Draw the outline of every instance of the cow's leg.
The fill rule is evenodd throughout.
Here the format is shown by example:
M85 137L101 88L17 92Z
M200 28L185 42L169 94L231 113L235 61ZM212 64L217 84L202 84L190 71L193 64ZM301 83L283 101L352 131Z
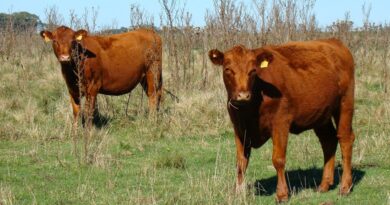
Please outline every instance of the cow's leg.
M92 134L92 130L93 114L96 102L97 92L94 91L96 90L88 90L86 95L85 104L84 109L85 107L85 113L86 127L84 135L84 156L85 160L87 163L91 163L91 159L89 153L89 147Z
M240 137L236 134L235 136L236 150L236 161L237 173L236 188L236 193L242 192L245 188L245 173L248 165L251 152L251 148L249 144L241 141Z
M80 99L78 95L74 95L70 94L70 98L73 112L73 129L74 131L77 127L78 120L80 112Z
M96 88L95 90L94 87L90 87L92 88L88 88L85 101L85 113L86 125L89 130L92 127L93 115L95 108L97 93L98 93Z
M334 173L335 159L335 155L337 148L337 143L338 143L336 130L333 125L331 120L329 120L329 122L322 126L314 129L315 132L318 137L322 147L324 158L324 165L322 179L320 186L316 189L320 192L324 192L328 191L329 187L329 186L333 185L334 181Z
M158 111L162 93L162 82L161 69L157 66L158 64L157 63L153 63L149 70L146 72L145 79L146 82L142 83L144 89L148 97L149 101L149 111L152 115L153 114L157 111Z
M274 126L274 129L272 133L273 148L272 161L277 173L277 183L276 198L278 202L283 202L288 200L288 190L285 175L286 152L287 148L288 136L289 130L288 126L284 125L280 125L278 126Z
M339 121L337 128L337 136L340 144L342 157L342 163L343 171L340 189L340 194L345 195L349 193L352 187L352 167L351 163L352 157L352 149L355 136L352 129L352 120L354 108L353 86L350 87L345 96L343 96L341 100Z

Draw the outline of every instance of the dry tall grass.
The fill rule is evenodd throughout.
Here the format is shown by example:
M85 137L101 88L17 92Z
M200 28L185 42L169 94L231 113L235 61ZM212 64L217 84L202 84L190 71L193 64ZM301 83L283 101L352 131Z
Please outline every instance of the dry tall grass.
M204 133L215 134L227 125L223 107L225 98L219 70L211 66L207 58L206 52L212 48L226 49L237 44L243 44L249 47L258 47L266 44L281 43L293 40L306 40L320 38L336 37L342 39L351 49L354 55L357 67L356 71L357 79L357 100L366 102L370 99L381 99L378 107L387 106L389 81L388 66L390 28L386 25L376 25L369 22L370 8L363 6L363 12L365 16L363 28L354 28L347 12L345 18L324 29L318 28L313 10L315 0L277 0L268 5L266 0L254 0L250 6L233 0L213 0L214 8L206 12L205 19L206 24L203 28L195 27L191 24L191 14L187 12L185 6L174 0L160 0L163 11L160 17L161 21L161 28L160 33L164 40L164 68L165 88L172 90L180 97L180 103L176 103L167 96L165 101L159 129L168 130L170 136L194 135L199 134L199 127ZM22 93L29 88L24 81L29 82L38 78L44 86L56 89L56 96L63 96L65 91L64 85L52 84L52 80L62 81L59 76L58 66L53 57L51 47L43 44L33 28L22 31L16 30L9 26L0 34L2 68L3 76L2 91L4 96L8 96L10 92ZM3 113L13 111L17 108L21 108L25 111L15 116L16 120L24 121L19 125L24 128L35 114L41 111L35 100L25 96L26 103L20 102L19 98L3 99L2 105ZM82 28L89 29L92 33L97 31L96 20L99 16L96 8L92 7L79 17L74 11L70 11L68 25L75 29ZM118 110L128 110L128 98L123 96L119 98L102 96L99 100L99 110L110 117L116 117ZM130 9L131 17L131 27L154 26L152 15L147 13L136 5L131 5ZM63 15L59 14L57 7L51 7L46 10L46 21L49 29L65 23ZM147 101L141 90L137 89L130 99L136 104L137 116L145 111L143 104ZM3 135L16 139L17 133L4 131L13 126L2 123ZM63 108L63 113L68 113L66 103ZM113 108L119 104L123 104L115 112ZM141 134L145 134L141 128L137 128ZM43 98L45 94L41 93L39 98ZM16 71L7 73L7 69ZM9 84L4 82L18 82ZM44 105L48 100L43 100Z

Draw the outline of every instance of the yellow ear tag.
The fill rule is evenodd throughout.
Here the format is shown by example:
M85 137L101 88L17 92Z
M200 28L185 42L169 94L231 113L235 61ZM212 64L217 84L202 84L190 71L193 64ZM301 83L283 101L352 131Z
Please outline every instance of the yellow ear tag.
M261 62L260 67L261 68L267 68L269 63L267 60L265 60Z
M52 40L44 34L44 41L46 42L50 42Z
M75 39L78 41L81 41L83 37L82 35L78 35Z

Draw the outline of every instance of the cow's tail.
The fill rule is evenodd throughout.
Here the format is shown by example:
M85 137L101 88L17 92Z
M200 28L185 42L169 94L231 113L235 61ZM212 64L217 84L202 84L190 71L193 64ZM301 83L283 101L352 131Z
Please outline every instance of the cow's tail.
M163 87L164 92L165 92L170 95L172 99L176 101L178 104L180 102L179 98L174 94L170 91L164 88Z

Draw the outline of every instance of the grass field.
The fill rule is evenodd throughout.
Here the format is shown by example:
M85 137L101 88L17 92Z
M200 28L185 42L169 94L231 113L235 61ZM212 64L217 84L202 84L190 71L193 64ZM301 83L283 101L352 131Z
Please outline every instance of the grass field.
M235 148L232 130L225 106L226 96L219 70L209 66L209 82L204 90L196 86L176 91L181 101L177 103L166 94L158 119L149 119L147 113L147 99L139 87L132 92L128 106L128 95L117 97L99 96L98 103L102 121L92 132L93 140L88 144L89 164L83 159L84 147L82 127L72 135L72 114L65 84L60 73L60 67L49 47L38 47L30 52L21 54L11 59L1 61L0 74L0 204L223 204L273 204L275 199L276 174L271 161L272 146L270 142L253 152L246 177L247 193L236 196L233 191L235 176ZM345 198L338 195L339 177L342 171L339 165L335 170L336 184L328 193L321 194L312 191L321 181L323 159L319 143L313 132L307 132L298 136L290 135L288 148L287 175L291 196L288 204L390 204L390 104L388 93L384 92L382 66L379 53L369 53L373 60L368 64L357 49L354 53L357 66L356 104L354 126L356 137L353 153L353 168L354 185L352 193ZM164 63L166 86L169 90L169 67ZM340 154L338 150L336 163L340 164Z

